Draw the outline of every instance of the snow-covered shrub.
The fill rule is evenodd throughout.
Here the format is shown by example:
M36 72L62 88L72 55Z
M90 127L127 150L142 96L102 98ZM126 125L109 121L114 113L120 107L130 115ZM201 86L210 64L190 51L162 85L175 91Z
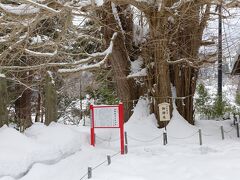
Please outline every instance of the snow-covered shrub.
M205 116L210 117L211 115L211 99L208 93L206 88L205 88L203 84L199 84L197 87L197 92L198 98L195 99L195 108L196 112L203 116Z
M214 101L211 112L211 118L216 118L223 117L224 115L224 114L232 112L232 106L228 102L224 96L222 97L222 101L217 95L214 100Z

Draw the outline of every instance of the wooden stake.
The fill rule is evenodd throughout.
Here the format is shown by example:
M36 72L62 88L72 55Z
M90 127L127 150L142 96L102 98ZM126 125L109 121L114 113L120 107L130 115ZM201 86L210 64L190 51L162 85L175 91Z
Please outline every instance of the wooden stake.
M127 132L125 132L125 144L128 144L127 136Z
M236 125L237 131L237 137L239 138L240 137L239 130L239 123L237 121Z
M202 144L202 136L201 129L199 129L199 142L201 146Z
M92 177L92 168L90 167L88 167L88 179L91 179Z
M223 126L221 126L221 130L222 140L224 140L224 131Z
M108 155L107 156L108 165L112 164L111 163L111 157L112 156Z
M124 151L124 153L127 154L128 152L128 145L125 145L124 148L125 153Z

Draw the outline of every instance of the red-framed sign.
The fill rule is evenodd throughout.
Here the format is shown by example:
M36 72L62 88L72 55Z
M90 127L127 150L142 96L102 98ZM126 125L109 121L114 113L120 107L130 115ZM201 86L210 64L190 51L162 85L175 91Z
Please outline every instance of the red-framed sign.
M121 154L124 154L124 125L123 104L121 103L118 105L90 105L91 115L91 145L94 146L95 146L95 128L119 128L120 130L120 142Z

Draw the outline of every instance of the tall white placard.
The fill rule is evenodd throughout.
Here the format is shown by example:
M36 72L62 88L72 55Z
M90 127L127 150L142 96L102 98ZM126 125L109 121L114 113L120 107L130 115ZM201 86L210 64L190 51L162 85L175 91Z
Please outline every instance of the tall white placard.
M99 108L95 107L94 110L94 126L97 127L119 127L119 108L117 107L111 107Z

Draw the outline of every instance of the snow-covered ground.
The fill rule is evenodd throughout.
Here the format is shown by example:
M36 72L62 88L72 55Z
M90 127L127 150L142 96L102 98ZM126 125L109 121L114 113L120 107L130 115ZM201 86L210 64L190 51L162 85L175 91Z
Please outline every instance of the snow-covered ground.
M0 128L0 179L3 180L73 180L88 179L85 175L88 167L98 167L93 170L93 180L151 180L155 179L176 180L186 180L191 179L198 180L217 180L238 179L240 173L239 169L240 165L239 161L240 157L240 138L237 138L235 127L232 126L232 121L197 121L196 126L189 125L175 110L172 120L167 128L168 134L168 144L163 147L162 136L163 129L158 129L154 115L149 113L147 101L141 99L135 108L134 113L129 122L125 124L125 129L128 134L128 143L129 153L125 155L118 154L112 157L112 164L108 166L106 162L99 166L98 165L106 160L106 155L113 155L119 152L119 134L118 130L102 129L96 132L97 143L94 148L89 145L90 130L88 126L70 126L54 123L47 127L41 124L36 124L30 128L23 134L11 128L6 127ZM198 129L201 128L203 135L203 145L199 146ZM225 140L221 139L220 125L224 126L225 134Z

